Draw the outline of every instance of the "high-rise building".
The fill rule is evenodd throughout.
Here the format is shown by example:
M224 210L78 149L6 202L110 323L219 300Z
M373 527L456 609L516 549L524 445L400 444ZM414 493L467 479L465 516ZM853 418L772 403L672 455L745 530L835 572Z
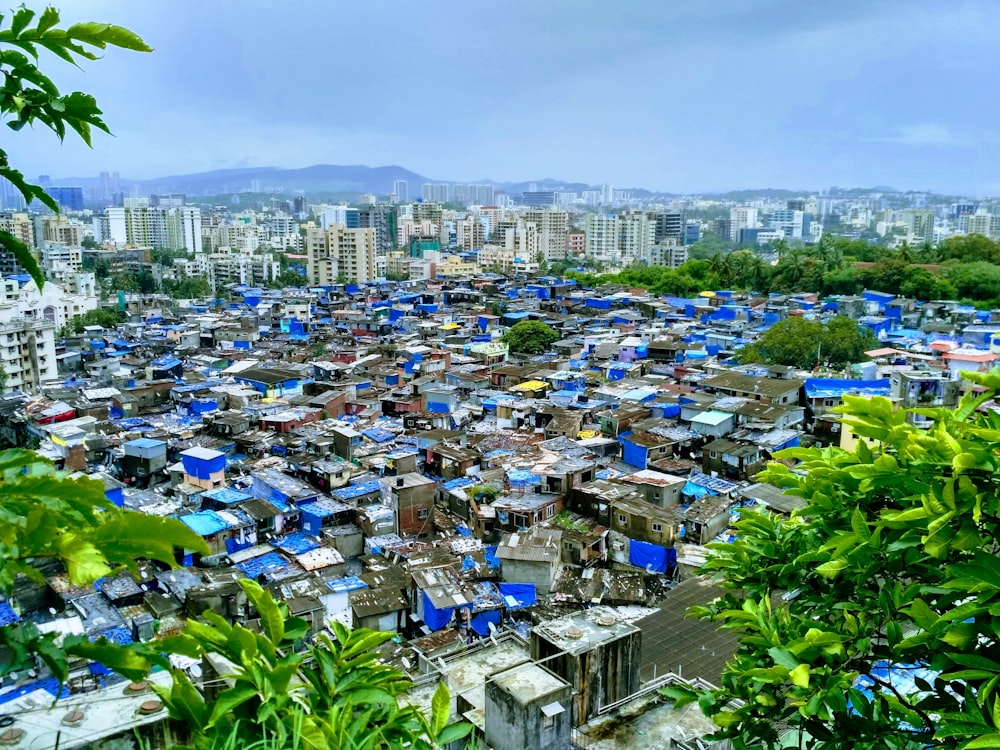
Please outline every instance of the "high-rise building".
M531 207L541 207L554 206L558 205L558 194L553 191L527 191L522 194L522 204Z
M992 237L995 235L996 225L995 217L984 209L980 209L970 215L964 215L960 217L960 229L967 234L979 234L988 237ZM961 226L964 222L964 227Z
M951 216L953 219L957 219L961 216L966 215L972 215L976 213L977 205L973 203L954 203L951 207Z
M451 185L446 183L424 183L421 188L421 197L424 202L429 202L446 203L451 201Z
M163 194L161 195L151 195L149 198L149 205L152 207L178 207L186 205L186 194Z
M345 280L357 283L365 283L375 280L377 275L375 230L370 228L348 228L341 224L335 224L326 229L312 228L307 231L306 240L307 262L307 276L310 283L321 286L331 285Z
M396 206L385 204L375 204L359 210L358 220L360 228L372 228L375 232L376 252L380 255L386 255L396 249L396 242L398 222L398 211Z
M934 211L930 209L906 209L900 213L900 218L906 227L908 237L918 242L934 242Z
M14 236L30 249L36 246L35 240L34 225L30 215L24 212L9 212L0 214L0 231L4 231ZM13 254L5 249L0 249L0 276L23 273L24 270Z
M535 224L538 234L539 250L546 262L562 260L566 258L568 226L568 213L562 210L548 209L537 209L528 211L524 215L525 221Z
M321 228L326 229L336 224L341 224L349 228L359 228L360 222L359 209L349 207L345 205L328 206L323 205L318 212Z
M806 201L803 199L790 199L786 201L786 210L791 211L806 211Z
M758 211L757 207L740 206L730 208L730 219L731 223L730 232L728 239L736 241L739 231L743 229L754 228L758 227Z
M466 250L477 250L482 248L486 242L487 235L484 217L476 213L470 213L463 218L456 221L456 245Z
M801 210L776 210L769 216L769 228L781 232L786 239L808 240L810 236L811 215Z
M682 242L685 227L684 216L683 212L674 210L662 210L654 212L655 228L655 241L660 242L667 239L676 239Z
M514 257L528 263L537 263L539 252L539 237L536 225L521 218L504 220L500 222L494 234L493 244L514 253Z
M585 223L586 244L585 255L593 258L602 262L608 262L617 264L620 260L620 245L619 241L620 225L617 217L611 215L589 214Z
M408 199L408 184L406 180L395 180L393 183L393 194L394 202L399 203L405 203Z
M724 219L720 218L712 221L711 226L711 231L719 238L723 240L729 240L733 233L733 221L730 219Z
M82 211L84 207L83 191L82 187L53 187L44 188L46 192L50 196L65 209L69 210Z
M473 205L485 206L494 204L495 192L493 185L483 184L457 184L452 187L452 201L466 206Z
M683 245L690 245L699 242L701 238L701 225L697 222L688 222L685 226Z
M194 253L202 252L201 208L193 206L167 207L151 207L146 198L127 198L123 207L108 207L103 217L97 218L94 223L95 236L98 241L173 250L185 249Z
M656 220L644 211L629 211L619 216L618 220L620 224L619 235L619 259L622 264L629 264L639 260L646 260L655 241Z

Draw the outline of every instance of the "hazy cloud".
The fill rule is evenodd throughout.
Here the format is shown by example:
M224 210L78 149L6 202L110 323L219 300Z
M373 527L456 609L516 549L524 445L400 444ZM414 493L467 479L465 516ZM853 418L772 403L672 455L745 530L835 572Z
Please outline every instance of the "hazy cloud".
M315 163L400 164L434 179L557 179L682 191L765 185L800 187L888 184L904 187L974 192L989 189L1000 169L1000 157L989 148L972 155L1000 116L1000 104L989 93L989 82L999 77L1000 4L984 0L844 0L834 4L776 0L663 1L511 0L501 3L389 0L349 3L308 0L281 4L266 0L75 0L63 13L68 20L92 19L116 22L138 31L156 50L148 56L113 50L80 71L50 59L45 63L61 87L95 93L116 136L96 135L93 151L67 140L61 147L48 132L24 132L4 140L12 158L28 173L68 177L113 169L136 179L247 164L299 167Z

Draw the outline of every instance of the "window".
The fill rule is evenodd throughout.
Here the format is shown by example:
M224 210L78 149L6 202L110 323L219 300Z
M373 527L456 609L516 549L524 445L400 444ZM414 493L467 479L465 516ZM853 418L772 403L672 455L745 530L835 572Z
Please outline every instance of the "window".
M658 523L653 523L652 526L652 531L656 533L658 533L662 532L662 524Z
M552 518L555 514L555 505L547 505L546 508L546 518Z
M554 716L543 715L543 729L553 729L555 725Z
M618 516L618 519L619 523L624 524L628 523L627 522L627 518L625 514L621 514L619 512Z
M417 514L418 519L424 520L428 518L430 513L430 509L426 508L418 509Z
M717 452L715 451L710 451L710 457L714 459L715 458L717 458Z

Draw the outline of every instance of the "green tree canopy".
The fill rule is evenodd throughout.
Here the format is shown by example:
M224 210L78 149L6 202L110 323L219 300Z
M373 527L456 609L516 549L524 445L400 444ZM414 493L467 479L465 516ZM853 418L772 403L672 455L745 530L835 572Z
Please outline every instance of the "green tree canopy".
M195 299L210 296L212 292L209 282L202 276L192 276L183 278L178 281L164 281L163 285L163 291L176 299Z
M526 320L515 324L503 335L503 339L509 346L512 351L530 354L537 354L545 351L559 338L559 334L552 328L539 321Z
M796 316L778 322L765 332L756 342L740 349L737 356L743 363L756 362L812 369L818 362L837 369L864 359L864 352L878 347L878 340L870 329L862 327L847 317L838 316L826 322Z
M672 687L668 692L682 703L695 698L737 748L777 748L785 729L793 734L782 746L824 750L841 749L994 748L1000 746L1000 504L996 474L1000 443L1000 417L983 407L998 395L1000 375L967 375L982 391L968 391L956 410L930 409L899 410L886 398L845 397L844 427L862 438L852 452L834 448L791 449L777 454L783 462L800 461L795 467L774 463L759 477L804 500L804 506L787 518L745 508L733 543L713 544L705 569L726 587L724 597L691 613L736 631L741 637L737 655L727 666L720 689L698 693ZM934 419L930 430L913 425L911 414Z

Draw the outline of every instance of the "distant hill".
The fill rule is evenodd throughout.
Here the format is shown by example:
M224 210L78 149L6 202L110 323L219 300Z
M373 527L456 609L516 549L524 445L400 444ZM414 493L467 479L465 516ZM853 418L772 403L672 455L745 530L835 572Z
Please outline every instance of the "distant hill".
M144 193L185 193L192 196L225 194L246 191L258 183L262 192L279 190L289 194L299 191L310 193L329 192L373 193L377 195L391 194L394 180L407 180L410 197L419 196L421 184L434 181L402 167L394 165L377 167L358 165L315 165L304 168L288 169L273 167L259 167L217 170L206 172L158 177L146 180L122 179L123 189L138 185ZM93 188L97 186L97 177L85 178L62 178L52 183Z

